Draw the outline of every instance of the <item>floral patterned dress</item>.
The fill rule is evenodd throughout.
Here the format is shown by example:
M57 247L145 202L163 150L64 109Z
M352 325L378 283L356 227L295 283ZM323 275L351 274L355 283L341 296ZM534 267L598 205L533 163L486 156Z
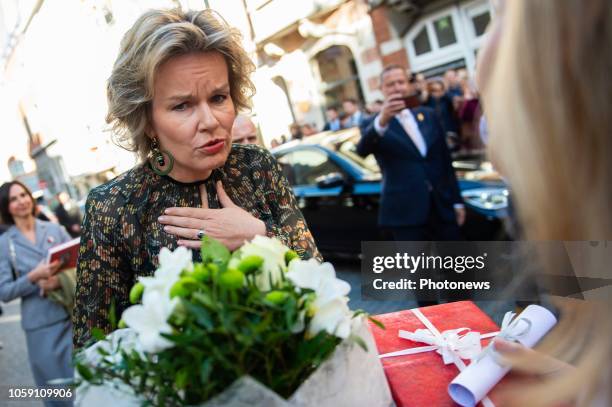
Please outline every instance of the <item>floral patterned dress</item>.
M181 183L169 177L156 175L147 163L141 164L111 181L92 190L87 199L77 270L76 301L73 318L75 347L80 348L90 339L92 329L97 327L108 333L111 329L111 307L117 319L129 305L129 292L137 277L152 275L157 265L157 256L163 246L175 250L178 238L163 231L163 226L156 220L167 207L201 207L199 187L205 183L209 208L221 208L215 186L216 181L221 180L225 190L234 203L265 222L268 236L275 236L305 259L313 257L321 259L313 238L298 207L292 190L275 159L268 151L256 146L234 144L225 165L214 170L208 180L192 183ZM199 251L194 250L194 259L198 261Z

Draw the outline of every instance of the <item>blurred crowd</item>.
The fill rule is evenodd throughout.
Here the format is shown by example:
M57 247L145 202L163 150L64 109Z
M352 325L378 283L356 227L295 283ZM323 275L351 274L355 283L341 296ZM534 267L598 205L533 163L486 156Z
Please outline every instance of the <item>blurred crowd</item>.
M418 98L418 104L433 109L446 135L448 144L452 151L472 152L482 150L486 142L487 137L486 122L482 113L482 107L480 97L474 81L465 68L456 70L452 69L446 71L443 76L426 77L423 73L412 74L410 80L415 86ZM300 140L306 137L325 131L337 131L361 125L365 119L379 113L383 105L383 100L378 99L362 106L359 101L353 98L348 98L343 100L341 104L327 106L325 110L325 125L320 129L313 123L293 123L289 129L289 137L283 136L279 139L274 139L271 144L272 148L291 140Z

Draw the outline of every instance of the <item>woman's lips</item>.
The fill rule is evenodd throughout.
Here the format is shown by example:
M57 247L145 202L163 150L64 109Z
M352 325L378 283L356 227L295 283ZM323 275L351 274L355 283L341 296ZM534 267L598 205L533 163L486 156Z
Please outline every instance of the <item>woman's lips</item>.
M224 140L218 140L218 141L211 143L205 145L199 148L198 149L208 154L215 154L223 149L225 142Z

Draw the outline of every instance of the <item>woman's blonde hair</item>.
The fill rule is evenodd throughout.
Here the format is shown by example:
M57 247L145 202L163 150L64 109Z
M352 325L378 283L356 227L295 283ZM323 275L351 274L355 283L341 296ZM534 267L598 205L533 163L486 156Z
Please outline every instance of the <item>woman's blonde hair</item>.
M150 112L156 72L160 65L172 57L197 52L220 52L227 64L231 98L236 109L248 109L250 105L250 97L256 92L249 75L254 71L254 65L240 44L241 36L237 30L229 27L218 14L211 10L185 12L180 9L172 10L150 10L143 14L126 33L122 40L118 57L113 67L107 86L107 96L109 108L106 119L107 123L112 124L112 129L119 145L137 154L143 161L149 155L151 147L146 132L150 124Z
M612 232L612 119L612 2L608 0L506 0L501 24L503 28L492 66L482 67L490 74L482 89L491 136L489 149L492 159L509 181L517 203L518 212L526 238L534 240L608 240ZM524 405L548 405L576 399L587 405L598 390L609 390L604 381L610 379L611 344L612 340L609 304L587 301L566 301L559 304L562 317L559 324L542 345L541 350L571 363L577 368L543 378L537 386L513 392L507 404ZM539 367L528 360L514 360L517 369L533 372ZM555 258L547 258L547 267L555 267ZM599 270L609 270L610 264L598 264Z

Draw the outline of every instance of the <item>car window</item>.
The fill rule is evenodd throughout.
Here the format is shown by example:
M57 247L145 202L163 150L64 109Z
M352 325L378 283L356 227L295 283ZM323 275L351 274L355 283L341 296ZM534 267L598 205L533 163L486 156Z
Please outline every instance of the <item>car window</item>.
M317 178L337 172L342 172L340 168L336 164L331 161L325 153L312 149L306 149L302 150L289 152L277 158L283 170L284 174L292 185L298 185L315 184Z

